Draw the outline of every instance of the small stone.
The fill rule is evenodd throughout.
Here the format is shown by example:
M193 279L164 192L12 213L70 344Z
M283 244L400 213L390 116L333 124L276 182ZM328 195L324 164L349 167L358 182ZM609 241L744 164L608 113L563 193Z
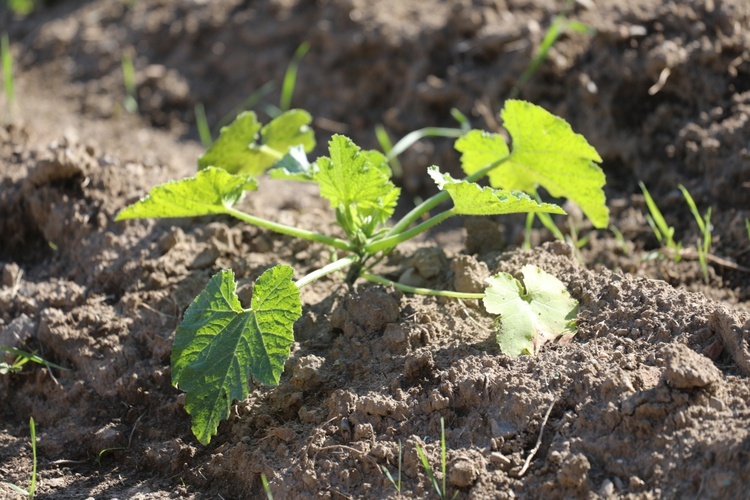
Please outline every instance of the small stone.
M214 264L214 263L218 258L220 254L219 250L215 246L211 245L203 250L198 254L190 265L190 269L199 269L206 268Z
M2 275L2 285L9 288L15 285L20 279L22 275L22 271L19 265L15 263L11 262L6 264L3 268Z
M165 233L159 238L158 242L160 250L164 253L166 253L173 248L183 241L184 241L185 237L184 233L181 228L177 227L172 227L169 231Z
M683 344L671 344L662 349L662 353L666 361L666 375L667 381L671 387L681 389L700 388L719 384L722 379L722 374L710 359L695 352Z
M598 494L606 498L614 495L615 487L614 483L610 479L605 479L599 489Z
M639 490L645 487L645 482L640 478L636 476L631 476L629 479L629 484L630 488L635 490Z
M325 362L325 358L314 355L310 355L299 358L294 368L293 374L290 382L293 388L300 390L309 390L314 389L321 385L322 381L322 368Z
M511 459L499 452L492 452L490 456L490 462L498 466L502 470L507 470L511 467L512 463Z
M459 255L451 262L451 269L454 274L454 287L456 291L467 293L483 293L485 286L485 281L489 276L489 271L485 263L477 261L473 256L465 255Z
M456 487L461 488L469 487L475 482L479 475L479 471L475 465L475 464L465 459L458 459L457 461L451 464L448 474L448 480L450 484Z
M577 489L583 486L587 479L590 468L590 462L583 454L579 453L572 456L562 464L557 476L559 484L564 487Z

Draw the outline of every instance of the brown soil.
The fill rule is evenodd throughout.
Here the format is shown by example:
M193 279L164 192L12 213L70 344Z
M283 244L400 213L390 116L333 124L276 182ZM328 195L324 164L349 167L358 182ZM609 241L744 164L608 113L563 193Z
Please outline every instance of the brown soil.
M221 218L114 223L115 213L159 182L192 174L201 148L195 143L194 104L203 103L213 126L268 81L279 82L296 47L306 39L313 47L302 62L294 104L313 113L319 145L333 132L345 132L364 147L375 147L374 127L382 122L395 138L424 125L454 125L448 110L456 106L479 128L497 129L496 116L561 5L550 0L450 0L365 2L358 0L76 1L59 1L23 19L0 10L0 32L9 32L15 63L16 102L0 101L7 125L0 130L0 343L33 351L70 371L26 365L21 373L0 377L0 480L26 487L32 466L27 419L37 421L39 498L262 498L261 473L266 475L275 498L375 498L400 496L381 468L397 477L399 443L403 451L402 497L436 496L415 451L421 445L439 472L440 418L445 419L448 494L466 498L744 498L750 481L750 273L750 242L743 223L750 215L750 5L744 0L678 2L601 0L577 2L570 16L596 29L595 35L566 34L519 95L566 118L603 155L613 222L626 239L599 230L579 253L535 229L533 251L517 251L524 232L519 218L470 220L398 250L382 272L433 286L469 289L490 272L515 272L532 262L561 279L580 304L579 331L571 345L545 347L538 356L512 359L498 353L491 320L476 304L411 296L367 284L350 291L334 276L303 288L304 314L295 327L296 340L279 388L252 386L249 400L238 402L209 447L196 443L181 395L170 383L171 339L185 309L217 269L233 268L246 304L255 278L274 263L292 264L300 276L328 262L326 249ZM694 248L698 230L676 186L686 185L702 210L713 207L714 238L707 284L692 254L677 263L657 256L658 244L646 222L639 180L647 184L686 247ZM310 188L267 181L243 208L270 218L325 232L332 231L333 215ZM406 199L427 192L424 168L432 162L456 171L457 158L450 141L422 141L403 156ZM120 59L125 52L135 55L140 115L125 113ZM278 102L279 84L255 108ZM591 228L572 217L582 235ZM16 495L0 483L0 497Z

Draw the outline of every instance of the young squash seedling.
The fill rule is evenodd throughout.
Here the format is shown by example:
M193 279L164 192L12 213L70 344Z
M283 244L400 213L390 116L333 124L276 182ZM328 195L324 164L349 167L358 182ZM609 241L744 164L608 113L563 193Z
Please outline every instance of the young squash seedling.
M154 217L189 217L223 213L271 231L320 243L340 253L337 260L294 281L294 269L282 264L265 271L255 283L249 309L239 303L233 271L225 269L216 274L188 308L176 332L171 355L173 384L187 393L185 406L192 419L193 433L205 445L216 432L220 421L228 417L232 401L247 398L249 377L268 385L277 385L293 341L293 325L302 313L300 288L331 273L347 269L346 282L352 285L360 278L415 293L482 300L488 313L501 315L497 321L499 347L508 355L537 352L544 342L559 338L568 339L574 334L577 305L557 279L533 266L525 266L522 282L504 272L490 278L485 293L460 293L455 291L411 288L374 274L374 267L398 245L457 215L491 215L534 212L565 214L559 206L534 200L527 194L543 186L552 197L566 197L578 204L596 227L607 227L609 215L603 190L605 176L596 163L602 161L597 152L563 120L525 101L508 100L501 114L513 142L512 151L502 136L472 129L456 141L466 178L460 181L432 166L428 172L441 192L422 202L393 225L388 225L401 191L393 184L387 157L376 151L363 151L346 136L334 135L329 143L328 154L310 163L306 156L315 145L308 112L290 109L262 127L253 112L243 113L229 126L224 128L213 146L198 160L199 170L195 176L157 186L144 198L118 213L117 220ZM288 179L318 184L321 196L329 201L345 238L331 236L261 218L234 208L245 192L259 189L255 177L267 171L272 179ZM476 181L487 176L491 187L481 187ZM440 211L439 206L451 201L452 207ZM439 212L426 219L434 208Z

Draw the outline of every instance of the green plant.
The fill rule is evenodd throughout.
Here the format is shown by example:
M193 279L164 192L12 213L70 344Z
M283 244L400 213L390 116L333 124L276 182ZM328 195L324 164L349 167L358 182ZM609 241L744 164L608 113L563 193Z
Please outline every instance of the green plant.
M37 464L36 441L35 423L32 416L29 421L32 453L32 469L29 487L27 490L13 484L5 482L3 483L18 493L25 496L30 500L34 498L37 479Z
M501 348L510 355L535 352L546 340L574 335L577 305L557 279L532 266L525 268L523 282L504 272L492 277L484 294L407 287L372 273L376 265L395 247L455 215L495 215L512 213L541 212L565 214L559 206L534 200L527 194L542 185L553 197L566 197L577 203L596 227L607 227L609 217L603 190L604 174L596 164L601 158L582 136L574 133L565 121L530 103L508 100L501 116L514 144L512 151L502 136L472 129L456 141L466 179L457 180L435 167L428 169L440 192L419 204L391 227L387 224L395 209L400 192L390 180L391 172L387 157L376 151L363 151L345 136L334 135L329 144L329 154L310 163L305 156L315 145L308 112L292 109L262 126L253 112L242 113L198 160L199 170L195 176L157 186L144 198L119 212L116 220L157 217L189 217L213 214L226 214L271 231L320 243L340 253L337 260L293 282L294 269L280 264L264 272L255 283L250 308L244 310L235 292L236 284L231 269L218 272L188 308L175 336L171 358L173 384L187 393L185 406L193 421L193 431L201 443L208 443L222 420L228 417L232 401L246 399L250 375L263 384L277 385L294 340L292 326L301 315L300 288L331 273L348 269L346 280L351 286L360 278L415 293L482 300L489 313L500 314L498 337ZM254 177L266 172L272 177L317 183L322 197L329 201L345 238L337 238L254 216L233 208L246 192L259 189ZM506 313L501 302L509 300L522 307L520 315ZM452 206L418 223L427 214L449 200ZM483 187L474 182L487 176L491 187Z
M310 44L304 41L295 51L293 58L288 65L283 78L279 106L269 104L263 109L267 115L273 118L289 110L296 85L297 76L300 62L310 49ZM272 81L268 81L250 95L243 104L237 107L222 117L217 126L219 131L238 117L241 113L252 109L265 97L274 90L276 84ZM203 104L197 104L195 110L196 121L202 145L207 149L213 141Z
M745 225L748 237L748 240L750 240L750 219L745 218Z
M206 149L210 147L213 142L213 140L205 112L204 106L201 102L195 105L194 112L198 131L202 146Z
M416 445L416 451L427 476L434 487L439 497L444 500L447 498L447 489L446 485L447 475L447 449L445 435L444 420L442 416L440 420L441 430L441 442L440 446L441 454L441 483L439 483L434 473L424 450L418 445ZM454 492L453 499L457 496L459 492Z
M0 345L0 352L5 352L16 356L15 360L10 364L4 361L0 361L0 374L17 373L21 371L24 365L30 361L36 363L43 365L49 368L51 367L63 370L68 370L68 369L53 363L45 360L34 354L14 348Z
M7 118L9 120L12 114L12 110L15 96L14 91L13 63L12 56L10 52L9 41L7 33L4 33L0 41L0 58L2 62L3 75L6 106L8 111Z
M697 242L696 247L699 262L705 282L708 282L707 258L709 254L712 241L712 227L710 221L712 209L709 207L705 215L701 216L696 205L694 200L688 191L683 185L678 185L703 236Z
M273 496L270 487L270 485L265 474L261 474L261 480L264 491L268 500L273 500Z
M44 3L42 2L38 2L35 0L4 0L0 5L6 6L15 14L20 16L24 16L30 14L36 7L38 3Z
M290 109L292 97L295 89L299 65L303 57L306 55L310 48L310 44L308 42L304 42L299 45L294 54L294 55L287 68L283 79L280 100L279 112L277 115Z
M669 253L675 262L681 261L681 254L682 244L674 241L674 227L668 225L663 215L643 183L639 181L639 185L642 191L648 208L650 213L646 215L647 221L659 242Z
M542 41L539 47L535 53L529 65L519 78L517 83L510 93L511 97L516 97L522 89L536 72L541 63L547 58L549 51L561 36L569 32L573 32L587 34L591 34L595 31L583 22L568 19L568 15L573 3L571 0L567 0L565 10L560 14L555 16Z
M381 466L381 471L387 478L393 486L398 494L402 493L401 492L402 484L402 445L400 440L398 446L398 475L397 480L394 479L391 473L385 466Z
M123 53L121 63L123 76L123 80L126 93L123 104L126 111L130 113L138 113L137 91L135 79L135 71L133 59L130 53L127 51Z

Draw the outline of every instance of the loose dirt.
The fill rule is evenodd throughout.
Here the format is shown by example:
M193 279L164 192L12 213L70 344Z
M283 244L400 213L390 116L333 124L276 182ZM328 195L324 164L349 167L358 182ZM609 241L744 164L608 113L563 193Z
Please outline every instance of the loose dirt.
M208 447L193 438L182 394L170 385L170 342L186 308L218 269L234 269L240 298L248 305L254 280L274 263L290 263L300 276L329 262L326 249L244 225L226 217L114 223L116 213L160 182L193 174L199 153L193 107L202 102L213 127L261 88L255 110L277 103L285 67L302 41L312 44L301 65L293 104L314 114L320 153L331 133L346 133L364 147L377 147L373 128L383 123L394 138L427 125L455 126L449 109L461 109L478 129L500 130L497 115L563 3L544 0L316 1L65 1L56 2L24 18L0 10L0 32L8 32L15 61L16 100L11 107L0 97L5 123L0 132L0 344L33 351L67 371L27 364L20 373L0 375L0 481L26 486L31 473L28 418L37 421L39 498L263 498L262 473L276 498L384 498L437 496L416 452L424 449L440 482L441 418L445 428L448 495L469 498L744 498L750 479L750 273L750 241L743 222L750 217L750 5L744 0L677 2L596 0L576 2L568 14L596 31L563 35L519 95L566 118L602 155L613 222L624 238L600 230L578 251L535 228L533 250L521 251L524 218L466 220L397 250L381 270L386 276L420 285L475 291L487 275L533 263L559 278L580 304L578 333L571 344L546 346L538 355L511 359L498 352L492 319L475 303L412 296L365 283L350 291L336 276L303 288L304 314L295 326L295 344L278 388L253 385L249 399L238 402ZM685 184L703 212L711 206L714 241L706 279L690 251L679 263L659 256L637 181L646 183L686 248L693 248L699 232L676 186ZM326 233L333 231L333 215L311 187L266 180L260 191L243 202L244 210ZM459 171L450 140L423 140L402 156L405 206L431 189L423 169L431 164ZM121 63L124 53L134 58L139 114L125 112ZM591 227L573 213L563 230L587 234ZM0 496L14 499L14 491L0 483ZM399 493L383 471L402 481Z

